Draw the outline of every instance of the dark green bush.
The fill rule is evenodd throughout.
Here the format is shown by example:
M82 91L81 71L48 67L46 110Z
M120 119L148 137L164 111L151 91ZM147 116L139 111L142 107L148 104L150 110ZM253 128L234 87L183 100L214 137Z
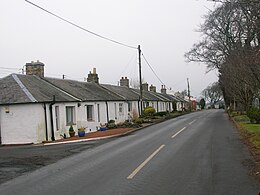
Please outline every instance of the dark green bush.
M106 127L109 129L112 129L117 128L117 125L114 123L108 123Z
M109 120L108 124L109 123L115 123L115 120Z
M117 124L117 128L137 128L142 126L138 123L126 121L123 123L121 123Z
M249 118L251 123L255 123L260 124L260 109L258 108L254 108L256 107L252 108L247 112L248 119Z
M161 112L158 112L154 114L154 116L158 116L162 117L168 115L169 113L165 111Z
M144 121L144 119L142 118L138 118L132 122L134 122L134 123L138 124L142 124Z

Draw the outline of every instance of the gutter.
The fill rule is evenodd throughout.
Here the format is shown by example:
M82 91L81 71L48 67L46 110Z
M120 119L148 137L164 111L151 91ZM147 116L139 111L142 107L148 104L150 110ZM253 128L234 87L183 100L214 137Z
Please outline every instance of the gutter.
M53 111L52 107L55 103L55 94L53 97L53 100L49 106L50 114L51 128L51 137L52 141L55 141L54 131L53 118Z

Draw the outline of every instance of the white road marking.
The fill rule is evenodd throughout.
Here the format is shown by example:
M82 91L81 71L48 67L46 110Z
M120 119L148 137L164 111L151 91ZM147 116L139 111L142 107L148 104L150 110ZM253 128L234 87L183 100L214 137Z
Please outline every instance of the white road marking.
M185 127L183 128L172 136L173 139L175 137L184 130L187 128Z
M196 121L197 120L193 120L193 121L188 124L190 125Z
M141 164L126 178L128 179L132 179L145 165L158 153L159 153L162 148L166 146L164 145L162 145L154 152Z

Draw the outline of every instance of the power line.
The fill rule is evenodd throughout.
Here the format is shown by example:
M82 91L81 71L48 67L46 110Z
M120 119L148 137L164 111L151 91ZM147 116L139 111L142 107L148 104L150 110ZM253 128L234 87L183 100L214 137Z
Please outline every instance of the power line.
M145 61L152 71L157 78L161 83L163 85L165 85L156 73L149 63L145 57L143 53L142 54L142 55Z
M4 67L0 67L0 69L13 70L21 70L18 68L10 68Z
M69 21L69 20L63 18L47 10L42 7L27 0L24 0L28 3L46 12L51 15L52 15L57 18L58 18L63 21L68 23L84 31L94 35L98 37L112 42L129 48L136 49L137 49L137 48L114 40L103 36L89 30L87 30L87 29L80 26L74 23Z
M133 59L136 58L136 54L135 52L127 64L123 69L120 74L119 77L123 76L123 74L127 73L127 69L129 68L131 63L132 63Z

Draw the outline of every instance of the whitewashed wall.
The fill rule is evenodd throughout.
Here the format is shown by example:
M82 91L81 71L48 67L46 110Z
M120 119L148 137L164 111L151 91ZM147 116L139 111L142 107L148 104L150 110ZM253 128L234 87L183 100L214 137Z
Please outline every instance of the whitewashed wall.
M78 107L77 114L77 128L83 127L86 128L86 132L93 132L97 131L100 127L100 124L104 124L107 123L107 118L106 103L104 102L85 102L80 104L82 105ZM87 105L92 105L93 107L93 120L89 121L87 119ZM99 108L99 118L98 115L98 106Z
M45 137L45 129L44 110L42 104L24 104L22 105L11 105L6 107L2 106L0 112L1 128L2 144L21 144L34 143L38 143L42 142ZM6 112L6 109L9 109L9 113Z
M127 102L123 101L109 101L108 104L109 116L109 120L115 120L115 123L120 123L125 122L126 119L127 121L128 111L128 106ZM123 112L120 113L119 110L119 104L122 103L123 105Z

